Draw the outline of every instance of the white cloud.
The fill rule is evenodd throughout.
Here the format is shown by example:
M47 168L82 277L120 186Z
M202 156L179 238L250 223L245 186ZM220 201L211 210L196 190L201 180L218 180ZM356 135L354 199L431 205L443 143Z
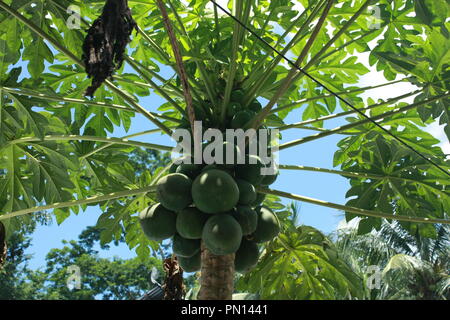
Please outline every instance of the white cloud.
M369 90L361 94L361 97L366 98L371 97L376 100L379 99L383 99L385 100L391 98L414 91L418 89L418 87L408 82L399 82L391 85ZM368 62L369 60L369 52L362 53L358 53L354 54L358 57L359 62L365 65L370 71L366 74L361 77L360 78L359 86L364 87L369 86L373 86L384 83L388 82L385 78L382 72L376 70L375 66L370 66ZM401 100L410 103L412 103L415 97L413 96ZM400 79L404 77L402 76L397 78Z
M358 227L358 225L361 219L360 217L356 217L351 220L347 222L346 219L343 219L338 223L337 230L341 232L350 232Z

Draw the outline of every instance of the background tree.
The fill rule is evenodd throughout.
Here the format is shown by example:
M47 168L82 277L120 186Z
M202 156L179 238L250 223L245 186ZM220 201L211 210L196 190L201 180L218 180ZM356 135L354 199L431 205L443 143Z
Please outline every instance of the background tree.
M150 281L151 268L157 268L162 276L161 260L150 256L144 261L138 258L128 259L123 259L116 257L109 259L99 257L99 251L94 248L99 242L100 230L94 227L88 227L80 235L78 241L62 241L66 245L60 249L51 249L46 257L46 265L44 270L33 270L29 268L28 263L31 257L23 253L31 242L30 229L23 233L16 232L10 239L9 259L5 266L5 270L0 273L0 299L34 299L83 300L101 299L106 300L136 300L154 286ZM80 288L68 288L68 280L71 275L69 267L78 266L81 272ZM101 250L108 250L110 245L100 246Z
M357 235L358 228L352 227L338 231L337 235L336 246L343 259L349 262L354 270L367 280L367 271L369 266L377 266L383 270L380 288L373 288L367 291L367 298L376 299L409 299L432 300L450 299L450 263L449 256L450 240L448 227L444 225L436 225L436 238L425 238L418 232L413 235L408 232L398 223L383 222L380 230L364 235Z
M14 232L14 234L8 237L7 259L2 269L0 269L0 299L9 299L14 300L29 299L32 293L36 290L33 286L29 284L29 280L28 276L30 271L27 265L31 257L25 254L26 249L30 246L31 239L30 235L36 226L24 226L23 230ZM41 285L41 283L37 283L37 289Z
M100 231L95 228L89 227L81 233L78 241L63 242L67 244L61 249L53 249L47 254L45 270L35 272L31 277L41 278L44 285L42 299L86 300L98 299L109 300L133 300L137 299L154 286L150 281L150 275L153 267L157 268L162 276L161 260L149 256L145 261L139 258L123 259L116 257L111 259L99 258L98 251L93 248L94 244L98 243ZM70 290L67 285L67 280L70 275L68 266L79 266L81 273L81 288ZM108 249L102 245L101 249ZM162 278L158 279L161 283Z

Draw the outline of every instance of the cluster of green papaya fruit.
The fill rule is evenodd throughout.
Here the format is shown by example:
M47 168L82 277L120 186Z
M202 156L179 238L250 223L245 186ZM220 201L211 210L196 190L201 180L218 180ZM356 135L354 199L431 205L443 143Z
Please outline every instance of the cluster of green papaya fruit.
M259 257L259 244L271 240L278 234L280 227L279 220L272 210L262 205L265 195L256 191L258 187L271 185L278 176L277 172L271 175L262 175L261 169L266 166L258 156L249 154L247 149L244 153L245 163L241 164L234 160L232 164L192 164L184 163L172 165L168 174L159 180L157 186L157 203L141 212L140 220L143 231L149 239L159 241L172 238L172 248L184 270L188 272L198 271L201 266L201 242L214 255L226 255L235 253L235 271L245 272L255 266ZM236 90L232 92L227 128L241 128L252 119L262 107L257 100L244 110L238 102L243 99L243 92ZM230 147L228 141L223 143L224 158L231 149L235 159L242 153L236 145ZM206 115L197 116L197 120L213 120Z
M230 99L231 101L227 109L227 117L228 127L234 129L242 128L243 129L247 129L247 125L254 119L258 112L262 110L262 106L258 100L253 100L245 109L243 105L244 93L241 89L232 91Z
M264 195L256 192L255 185L244 178L251 178L252 183L260 180L259 184L263 184L266 177L270 177L269 182L276 180L271 176L265 176L258 178L252 177L250 173L256 174L254 167L259 165L250 164L236 165L234 170L230 168L222 168L217 165L180 164L171 168L174 173L170 173L158 181L157 190L158 203L142 211L140 215L140 220L143 231L149 239L159 241L172 237L173 245L173 252L178 256L180 264L186 272L193 272L200 269L200 248L202 239L206 248L215 255L224 255L235 253L235 269L239 272L245 272L257 263L259 256L258 244L273 239L279 232L279 222L275 214L268 208L261 205L264 199Z
M248 125L255 117L258 112L262 110L262 105L256 98L246 106L244 106L244 91L241 89L236 89L231 92L230 101L227 108L226 119L225 124L221 120L221 113L214 109L209 101L203 101L199 103L194 103L193 107L196 118L196 120L202 120L204 128L216 128L247 129ZM179 128L190 129L190 124L187 117L183 117Z

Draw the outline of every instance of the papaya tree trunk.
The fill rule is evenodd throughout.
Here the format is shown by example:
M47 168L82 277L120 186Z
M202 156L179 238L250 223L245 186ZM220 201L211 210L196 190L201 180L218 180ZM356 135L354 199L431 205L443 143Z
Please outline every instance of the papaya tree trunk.
M234 266L234 261L235 255L233 254L221 256L214 255L206 248L202 244L201 261L201 274L200 281L201 287L198 296L198 300L231 300L234 289L234 275L235 271Z

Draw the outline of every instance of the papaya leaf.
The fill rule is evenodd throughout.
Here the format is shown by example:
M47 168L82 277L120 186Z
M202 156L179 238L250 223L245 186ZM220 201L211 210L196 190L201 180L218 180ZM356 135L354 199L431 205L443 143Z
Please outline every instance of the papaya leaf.
M293 299L297 300L314 299L336 299L346 297L362 297L362 281L338 255L331 241L315 228L307 226L300 226L280 235L271 244L267 246L256 268L238 280L237 288L245 289L250 292L259 294L262 299Z

